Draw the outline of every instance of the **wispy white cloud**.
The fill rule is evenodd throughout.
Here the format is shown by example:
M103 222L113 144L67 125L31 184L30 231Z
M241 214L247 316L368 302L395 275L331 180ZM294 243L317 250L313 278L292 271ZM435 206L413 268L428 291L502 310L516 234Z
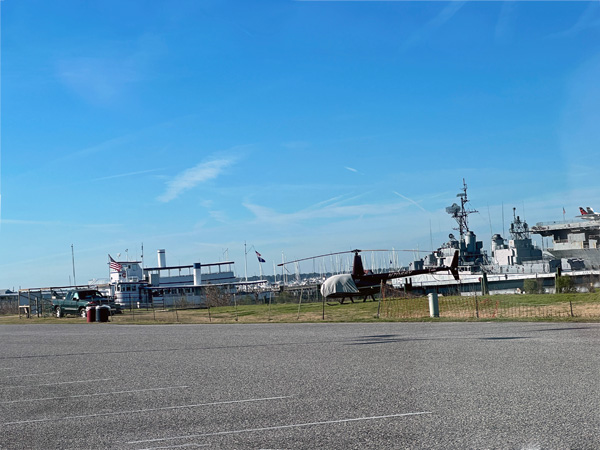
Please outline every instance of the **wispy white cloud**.
M600 86L598 82L600 75L600 55L595 55L594 57L586 61L573 72L566 85L566 99L562 113L561 124L558 130L560 139L560 147L564 157L563 173L568 176L568 180L574 188L581 185L583 179L590 192L597 184L597 177L589 177L582 171L582 167L588 166L597 156L600 143L600 130L598 126L600 119L600 112L597 107L600 100Z
M234 164L238 159L234 157L216 159L201 163L178 174L171 180L167 182L167 188L164 194L156 199L161 202L168 202L176 198L184 192L189 190L204 182L215 179L224 172L224 170Z
M218 222L224 223L228 223L229 222L229 218L226 212L221 210L211 210L210 212L209 210L210 217Z
M1 223L5 224L26 225L38 225L45 226L54 225L58 225L61 223L58 221L36 221L32 220L12 219L2 219Z
M65 160L85 158L98 153L107 153L131 144L136 140L135 134L130 134L121 136L107 140L98 144L87 147L62 156L56 159L56 163Z
M422 28L412 34L403 46L403 51L413 47L420 42L425 40L439 28L443 26L447 22L463 7L467 0L451 1L432 19Z
M358 173L358 170L350 167L348 167L346 165L345 169L347 169L349 171L356 173Z
M86 101L96 105L109 105L119 103L131 89L134 84L143 80L166 51L166 47L161 38L153 35L142 35L134 41L128 42L113 42L97 48L84 56L76 56L59 60L56 66L56 76L64 85L68 89Z
M600 2L594 1L589 4L573 26L568 29L550 36L552 38L566 37L573 36L585 30L592 28L600 27Z
M337 2L342 3L364 3L373 2L380 3L385 2L392 3L396 2L403 3L401 2L420 3L436 3L441 1L439 0L293 0L300 2L312 2L335 3ZM445 0L448 2L464 2L489 3L495 3L504 1L527 2L525 3L532 2L536 3L539 2L563 2L567 1L574 2L584 2L595 1L593 0Z
M502 5L499 18L495 28L494 39L497 44L504 44L508 43L512 40L514 32L514 19L514 12L516 9L516 1L510 0L502 3Z
M162 142L164 136L168 133L173 133L173 129L180 130L185 130L196 125L197 117L193 115L188 115L177 117L158 123L153 123L146 127L131 132L127 134L111 138L104 141L75 151L61 156L53 161L57 163L67 160L87 158L96 154L106 154L122 152L129 148L136 146L143 146L150 142Z
M81 57L58 62L57 77L70 89L90 103L97 104L109 104L121 96L127 84L138 81L138 72L130 60L118 61L101 57Z
M244 203L243 206L253 213L258 222L281 225L290 224L298 224L302 222L324 219L336 219L359 218L366 216L383 216L396 213L401 211L404 206L396 204L368 204L342 205L338 204L330 205L326 205L319 208L309 208L289 213L282 213L270 208L256 204Z
M19 219L2 219L1 224L25 226L54 227L69 228L78 229L82 228L95 229L104 229L111 230L122 226L121 224L109 223L84 223L78 222L48 221L42 221Z
M293 150L307 149L306 148L310 147L310 143L305 141L290 141L282 144L284 147Z

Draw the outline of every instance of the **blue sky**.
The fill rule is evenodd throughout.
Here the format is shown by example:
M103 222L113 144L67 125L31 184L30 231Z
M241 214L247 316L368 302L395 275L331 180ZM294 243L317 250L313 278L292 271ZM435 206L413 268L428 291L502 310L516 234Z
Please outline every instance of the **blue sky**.
M562 219L562 208L573 218L579 205L600 208L597 164L600 145L600 2L496 2L252 1L95 1L3 0L1 6L1 161L0 288L66 285L72 275L71 248L73 244L77 283L108 275L107 254L139 259L142 242L147 265L156 264L156 249L166 249L168 265L235 260L237 275L244 276L244 242L265 257L264 273L273 273L273 263L329 252L361 248L428 249L445 241L455 224L445 212L466 179L472 206L480 212L470 217L471 226L488 248L490 233L503 232L502 204L507 228L512 207L530 223ZM254 253L248 254L248 275L260 273ZM408 252L399 257L406 265L414 256Z

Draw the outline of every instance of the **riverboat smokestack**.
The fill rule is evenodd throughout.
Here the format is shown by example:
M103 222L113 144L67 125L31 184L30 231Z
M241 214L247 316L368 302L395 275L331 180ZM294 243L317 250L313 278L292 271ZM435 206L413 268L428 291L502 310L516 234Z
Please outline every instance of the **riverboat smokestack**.
M201 273L201 263L193 263L193 271L194 285L197 286L201 285L202 280Z
M157 251L158 257L158 266L159 268L163 268L166 267L166 258L165 251L164 249L160 249Z

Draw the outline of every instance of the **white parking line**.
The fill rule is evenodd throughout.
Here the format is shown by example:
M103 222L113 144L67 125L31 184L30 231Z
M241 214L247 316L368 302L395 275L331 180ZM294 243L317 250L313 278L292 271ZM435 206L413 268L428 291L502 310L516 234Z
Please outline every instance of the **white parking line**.
M62 372L49 372L45 373L25 374L6 376L2 378L5 378L30 377L39 376L50 375L59 374Z
M248 429L234 430L219 432L180 436L126 442L129 444L133 444L157 442L180 439L205 437L236 434L254 432L276 430L290 428L294 428L321 425L345 423L359 421L373 420L393 418L420 415L432 414L432 412L415 412L411 413L406 413L389 415L364 417L336 420L318 422L314 422L267 427Z
M87 415L59 417L18 421L4 423L1 425L11 425L35 423L53 421L76 419L99 417L106 416L150 412L157 411L181 409L208 406L241 403L275 400L290 398L292 396L283 396L281 397L260 398L228 401L216 402L176 406L135 410L123 411L118 411L107 413L103 413Z
M68 381L48 383L41 384L33 383L28 385L8 386L4 386L0 387L0 389L26 388L38 387L43 386L53 386L67 384L83 383L103 381L109 381L113 378L106 378L104 379L96 379L84 380Z
M200 444L190 443L192 444L187 444L171 446L151 447L144 449L140 449L143 450L149 450L168 449L178 448L191 447L205 447L211 445L209 444Z
M152 388L144 389L106 392L89 394L82 394L69 396L55 397L36 398L30 399L23 399L8 401L0 402L0 404L7 404L16 403L37 401L56 400L62 399L77 398L109 395L120 394L135 393L140 392L155 391L175 389L181 389L190 387L188 386L173 386L171 387Z

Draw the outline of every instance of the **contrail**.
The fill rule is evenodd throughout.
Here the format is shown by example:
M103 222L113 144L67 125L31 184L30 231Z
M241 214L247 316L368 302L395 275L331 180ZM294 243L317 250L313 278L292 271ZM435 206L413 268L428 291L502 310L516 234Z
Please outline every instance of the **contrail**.
M150 169L148 170L147 170L132 172L106 176L94 179L93 181L99 181L117 178L132 176L137 175L154 172L161 170L162 169Z
M425 212L429 212L427 210L423 208L420 204L413 200L395 191L393 191L393 193L406 200L413 204Z

